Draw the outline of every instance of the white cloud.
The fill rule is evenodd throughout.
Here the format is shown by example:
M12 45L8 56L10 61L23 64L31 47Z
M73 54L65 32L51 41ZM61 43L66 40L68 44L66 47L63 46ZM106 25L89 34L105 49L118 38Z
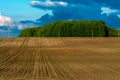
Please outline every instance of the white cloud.
M117 13L119 11L115 9L111 9L107 7L101 7L102 12L100 13L103 14L107 14L107 16L108 16L113 13Z
M20 30L24 29L24 28L20 23L18 26L19 31Z
M27 25L21 24L16 25L18 26L18 28L17 26L18 30L22 30L28 27Z
M59 1L55 1L47 0L44 2L35 0L31 2L30 5L33 6L46 8L46 7L50 8L54 8L58 6L64 7L68 5L68 3L67 2Z
M33 27L30 25L34 25L32 24L26 24L18 22L16 25L18 30L24 30L22 29Z
M1 14L0 15L0 26L12 26L12 19L10 17L4 16Z

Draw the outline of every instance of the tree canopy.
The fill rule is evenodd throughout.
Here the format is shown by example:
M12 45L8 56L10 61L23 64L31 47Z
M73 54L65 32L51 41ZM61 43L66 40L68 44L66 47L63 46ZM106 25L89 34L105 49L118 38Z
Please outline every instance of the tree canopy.
M107 27L104 22L99 20L97 22L96 20L92 21L80 20L82 21L69 20L71 21L57 21L52 23L46 24L46 25L42 27L28 28L21 31L20 36L21 37L114 37L118 36L119 31L115 29Z

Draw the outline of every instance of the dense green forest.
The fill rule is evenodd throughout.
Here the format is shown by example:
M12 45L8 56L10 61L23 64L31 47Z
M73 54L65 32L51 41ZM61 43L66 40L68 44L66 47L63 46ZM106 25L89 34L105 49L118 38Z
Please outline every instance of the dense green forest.
M21 31L20 36L21 37L115 37L119 36L119 31L115 29L107 27L105 23L104 22L99 20L100 21L87 21L83 20L79 21L72 20L70 21L59 21L47 24L46 25L41 27L27 28Z

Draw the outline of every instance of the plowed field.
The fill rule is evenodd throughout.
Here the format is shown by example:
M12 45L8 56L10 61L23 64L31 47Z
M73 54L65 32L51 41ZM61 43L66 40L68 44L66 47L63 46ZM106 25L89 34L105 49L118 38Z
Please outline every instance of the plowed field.
M120 38L69 38L65 37L67 38L18 38L0 39L0 80L120 80Z

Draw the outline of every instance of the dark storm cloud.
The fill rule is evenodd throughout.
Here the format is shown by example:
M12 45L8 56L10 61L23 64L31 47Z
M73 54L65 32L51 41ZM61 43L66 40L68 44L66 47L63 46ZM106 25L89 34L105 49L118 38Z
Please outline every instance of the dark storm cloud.
M54 1L62 1L67 2L73 4L83 4L90 5L94 3L100 4L103 5L111 6L113 8L117 8L118 9L119 8L120 10L120 0L51 0Z
M113 8L120 9L120 0L95 0L93 1L99 3L112 7Z
M118 3L120 3L120 1L116 0L117 1L111 0L42 0L44 1L39 0L35 0L33 1L29 4L33 7L45 10L48 9L46 10L50 10L52 11L52 15L49 15L49 13L44 15L36 21L38 21L42 23L40 24L45 24L53 21L60 20L105 20L103 21L107 22L107 24L111 26L111 25L114 26L118 26L120 18L116 15L118 15L120 11L119 12L120 7ZM115 22L111 23L113 19L118 20ZM100 9L103 7L109 7L107 8ZM100 14L103 13L105 14Z
M68 20L73 19L78 20L83 18L84 17L79 15L81 14L79 12L75 7L74 9L69 7L65 7L67 8L62 8L53 10L52 14L53 12L53 15L46 14L42 16L42 17L37 20L38 21L43 21L41 23L45 24L51 22L58 20ZM76 12L74 15L73 12ZM68 11L65 11L66 10Z
M115 27L120 28L120 18L118 16L114 15L110 15L108 18L109 22L108 21L108 25Z
M40 23L41 25L45 25L44 24L54 21L52 20L52 16L48 14L43 15L41 18L40 18L35 21L41 22Z
M101 16L101 19L105 21L108 26L115 28L119 28L120 30L120 18L119 17L115 15L111 15L107 16L108 15L105 15Z
M94 3L93 0L50 0L53 1L61 1L66 2L70 4L79 4L90 5Z

